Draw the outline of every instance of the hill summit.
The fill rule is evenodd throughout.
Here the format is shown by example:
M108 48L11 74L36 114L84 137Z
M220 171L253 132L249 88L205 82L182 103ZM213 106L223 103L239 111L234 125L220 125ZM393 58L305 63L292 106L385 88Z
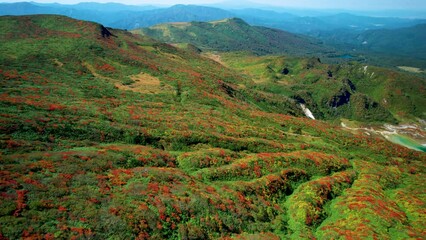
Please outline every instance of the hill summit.
M139 29L132 32L152 37L163 42L174 43L190 43L206 50L225 51L250 51L256 54L264 55L267 54L290 54L305 55L314 53L332 51L332 49L311 38L294 34L280 30L263 27L250 26L243 20L239 18L229 18L223 20L207 22L170 23L157 25L152 27Z

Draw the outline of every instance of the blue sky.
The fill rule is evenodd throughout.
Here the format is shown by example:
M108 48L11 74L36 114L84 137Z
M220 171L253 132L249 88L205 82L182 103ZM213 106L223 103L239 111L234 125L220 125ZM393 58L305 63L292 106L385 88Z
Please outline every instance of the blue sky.
M422 10L426 9L426 0L249 0L249 2L267 5L286 7L307 8L334 9L370 10L406 9ZM67 0L32 0L41 3L51 3L55 2L65 4L74 4L80 2L115 2L134 5L160 5L189 4L211 4L224 2L226 0L149 0L121 0L123 1L115 0ZM245 5L246 0L235 0L230 2L234 5L238 4ZM0 2L21 2L26 0L0 0Z

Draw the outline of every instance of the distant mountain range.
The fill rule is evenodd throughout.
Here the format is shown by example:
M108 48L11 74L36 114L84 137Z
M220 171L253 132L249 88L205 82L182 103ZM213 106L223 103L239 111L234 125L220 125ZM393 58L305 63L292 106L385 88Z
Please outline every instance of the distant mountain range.
M103 4L99 3L83 3L72 5L67 5L55 3L53 4L42 4L31 2L20 2L18 3L0 3L0 15L20 15L43 14L55 14L62 15L78 19L101 23L107 26L111 26L113 23L123 19L131 18L138 15L142 12L154 9L156 7L150 6L132 6L115 3L107 3Z
M345 52L355 50L354 54L369 55L372 51L383 54L403 56L407 58L424 58L424 27L416 25L426 24L426 19L418 19L360 16L347 13L322 12L296 11L292 10L293 14L285 12L280 8L269 10L254 8L257 5L246 5L253 8L240 8L231 9L233 4L221 4L229 9L224 9L213 7L189 5L177 5L165 8L161 8L154 6L132 6L115 3L82 3L73 5L53 4L45 4L23 2L19 3L0 3L0 15L58 14L78 19L97 22L110 27L130 30L149 27L160 24L178 22L190 22L194 21L203 22L215 21L232 18L239 18L251 25L278 29L293 33L302 34L319 39L317 43L321 41ZM290 51L270 51L278 45L274 43L272 48L259 49L254 52L280 52L285 53ZM205 48L210 44L200 43L201 39L191 39ZM426 67L426 63L413 62L416 66ZM390 65L400 64L400 59L396 59ZM277 35L278 31L270 31L269 36ZM156 35L155 31L151 30L147 35ZM224 47L222 42L218 41L217 47ZM170 42L176 41L164 38L163 40ZM232 43L230 48L234 49L236 45ZM376 57L368 56L370 60ZM203 27L210 26L204 23ZM188 39L189 35L182 36ZM388 56L383 59L393 58ZM379 64L376 60L373 64Z
M176 5L168 8L156 9L142 12L131 17L120 19L113 23L112 26L116 28L127 29L133 29L143 27L147 27L162 23L177 22L202 21L208 21L219 20L236 16L233 13L217 8L189 5Z
M61 8L67 8L79 10L88 10L108 12L129 11L135 12L136 11L145 11L154 9L158 8L158 7L151 5L127 5L119 3L113 2L106 3L88 2L83 2L76 4L68 5L55 3L51 4L47 4L31 2L33 4L40 6L54 7Z
M231 9L226 10L219 8L203 6L187 5L177 5L165 8L160 8L153 6L132 6L115 3L82 3L73 5L51 4L43 4L24 2L19 3L4 3L0 4L0 15L54 14L60 14L79 19L98 22L111 27L126 29L132 29L151 26L162 23L171 22L206 21L210 21L234 17L241 18L250 24L276 28L292 32L307 34L325 30L342 29L347 29L359 31L387 28L389 29L413 26L422 23L426 23L426 20L418 19L386 18L359 16L346 13L337 14L333 13L316 16L308 16L299 11L297 15L284 12L280 8L275 11L255 8ZM246 7L253 7L256 5L249 5Z

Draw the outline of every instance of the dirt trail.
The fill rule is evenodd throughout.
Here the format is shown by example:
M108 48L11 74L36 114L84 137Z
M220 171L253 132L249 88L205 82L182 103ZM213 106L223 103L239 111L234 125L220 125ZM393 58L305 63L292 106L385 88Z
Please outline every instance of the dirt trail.
M206 53L202 55L224 66L226 66L226 65L222 60L220 55L212 53Z

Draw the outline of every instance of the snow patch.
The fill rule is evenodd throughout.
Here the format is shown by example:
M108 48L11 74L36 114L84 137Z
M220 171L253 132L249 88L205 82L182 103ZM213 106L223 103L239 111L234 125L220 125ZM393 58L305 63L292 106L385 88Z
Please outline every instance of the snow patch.
M315 120L315 118L311 111L303 104L300 104L300 106L305 114L306 116L307 117Z

